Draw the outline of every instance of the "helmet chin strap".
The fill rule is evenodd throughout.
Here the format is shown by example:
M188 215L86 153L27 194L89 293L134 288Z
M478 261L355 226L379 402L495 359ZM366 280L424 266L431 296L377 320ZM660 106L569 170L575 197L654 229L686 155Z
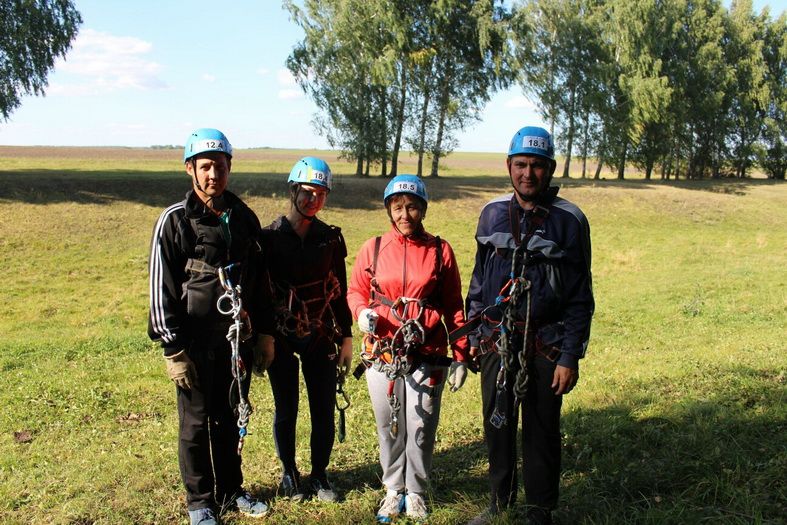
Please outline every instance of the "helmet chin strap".
M202 187L199 182L197 175L196 166L196 161L193 157L191 160L194 174L193 178L195 187L200 193L207 198L203 201L207 208L219 213L216 208L215 204L220 204L223 200L222 195L216 196L209 195Z
M297 184L296 187L297 188L294 193L292 193L291 201L294 208L297 212L305 221L309 222L313 221L317 214L309 216L305 214L300 208L297 203L297 198L301 190L300 184Z
M197 175L196 160L193 156L190 160L192 167L194 183L196 189L203 195L208 198L203 202L210 207L209 204L213 199L213 196L208 195L204 189L200 185Z

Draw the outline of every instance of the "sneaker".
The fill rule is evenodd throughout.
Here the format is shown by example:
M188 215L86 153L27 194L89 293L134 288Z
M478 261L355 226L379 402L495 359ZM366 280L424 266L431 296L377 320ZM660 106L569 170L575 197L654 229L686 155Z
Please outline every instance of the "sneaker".
M304 501L305 495L301 487L301 482L299 473L296 471L290 471L283 474L279 487L279 491L282 496L296 502Z
M188 511L190 519L190 525L219 525L214 511L210 508L201 508L203 509L192 510Z
M393 490L388 490L386 497L381 500L380 506L376 518L379 523L389 523L405 509L405 500L404 495Z
M339 497L326 477L319 478L315 477L311 477L310 486L311 490L316 496L318 500L325 502L336 502Z
M406 516L418 520L425 520L428 514L425 502L422 496L417 493L408 493L405 499Z
M246 491L242 491L241 495L237 497L235 501L238 509L244 515L252 517L262 517L267 514L269 508L265 503L253 497Z

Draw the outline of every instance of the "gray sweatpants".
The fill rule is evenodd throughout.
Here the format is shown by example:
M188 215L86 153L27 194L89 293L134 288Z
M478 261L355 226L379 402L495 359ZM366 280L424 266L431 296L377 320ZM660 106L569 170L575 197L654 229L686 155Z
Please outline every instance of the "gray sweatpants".
M384 374L370 367L366 372L367 384L376 420L380 453L380 462L383 472L382 482L388 490L404 491L422 494L426 492L431 469L435 438L440 413L441 399L447 373L447 367L423 364L411 374L395 381L394 392L401 405L398 415L399 428L397 438L390 437L391 419L391 410L388 399L389 380Z

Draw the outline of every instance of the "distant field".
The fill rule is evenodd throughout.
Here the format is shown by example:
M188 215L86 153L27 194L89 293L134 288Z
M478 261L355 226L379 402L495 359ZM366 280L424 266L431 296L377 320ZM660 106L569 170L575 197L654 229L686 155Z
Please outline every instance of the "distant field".
M0 146L0 156L7 164L6 169L29 168L30 159L34 159L37 168L83 169L89 171L101 169L139 169L144 171L172 169L182 158L182 149L125 148L119 147L86 147ZM334 174L342 176L355 175L356 165L339 158L337 151L254 148L235 150L235 170L242 171L263 172L270 169L288 173L291 166L301 156L312 155L324 158L330 165ZM463 176L499 174L505 174L505 148L505 144L499 153L478 153L454 152L440 162L440 176ZM400 173L415 173L417 168L417 157L404 151L400 157ZM572 166L572 173L578 177L582 171L579 162L575 157ZM425 159L424 164L424 173L429 174L431 167L431 159ZM594 174L596 163L588 160L589 177ZM608 179L616 177L606 167L602 172L602 176ZM556 174L562 175L563 159L559 158ZM372 176L380 174L380 166L373 166L370 171ZM628 175L634 178L641 176L636 170L630 169Z
M598 304L587 358L582 362L580 386L565 399L563 492L557 516L562 524L784 523L787 515L787 336L787 184L764 180L679 182L587 181L556 179L563 195L584 209L592 228L594 289ZM174 389L166 378L159 352L146 338L148 248L153 224L163 207L182 198L190 183L182 171L181 151L115 148L0 148L0 261L5 274L0 316L0 524L187 523L177 464ZM271 439L272 401L267 380L254 379L251 397L255 408L243 460L247 488L272 502L271 524L325 524L372 523L381 492L373 417L363 381L349 380L348 441L335 447L331 475L346 499L341 504L293 504L274 497L280 473ZM460 393L445 392L430 500L431 524L461 524L487 504L485 449L481 435L479 379L473 375ZM426 180L431 199L425 225L454 246L465 288L472 268L477 214L489 198L509 190L501 154L465 154L449 156L443 177ZM342 227L349 247L348 268L363 241L389 227L381 202L385 179L350 177L355 167L319 151L339 175L322 218ZM308 152L292 150L238 150L229 188L243 196L265 224L286 210L286 175L293 162ZM299 464L308 473L308 416L299 422ZM524 509L519 505L498 523L522 523ZM257 523L231 513L224 518L231 524Z

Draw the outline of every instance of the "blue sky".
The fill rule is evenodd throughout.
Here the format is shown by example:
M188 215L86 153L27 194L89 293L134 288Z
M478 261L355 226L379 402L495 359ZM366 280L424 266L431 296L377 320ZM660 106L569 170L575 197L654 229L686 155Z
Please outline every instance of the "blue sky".
M144 146L182 143L193 128L209 126L224 130L235 147L328 148L327 142L312 129L311 121L317 109L294 82L283 63L303 34L277 0L192 1L142 0L123 2L111 0L75 0L84 22L66 61L59 61L50 77L46 97L26 97L7 122L0 122L0 145ZM544 124L518 86L495 95L484 110L481 121L458 135L460 151L504 151L513 132L525 124ZM754 0L755 10L770 4L772 16L786 10L787 0Z

